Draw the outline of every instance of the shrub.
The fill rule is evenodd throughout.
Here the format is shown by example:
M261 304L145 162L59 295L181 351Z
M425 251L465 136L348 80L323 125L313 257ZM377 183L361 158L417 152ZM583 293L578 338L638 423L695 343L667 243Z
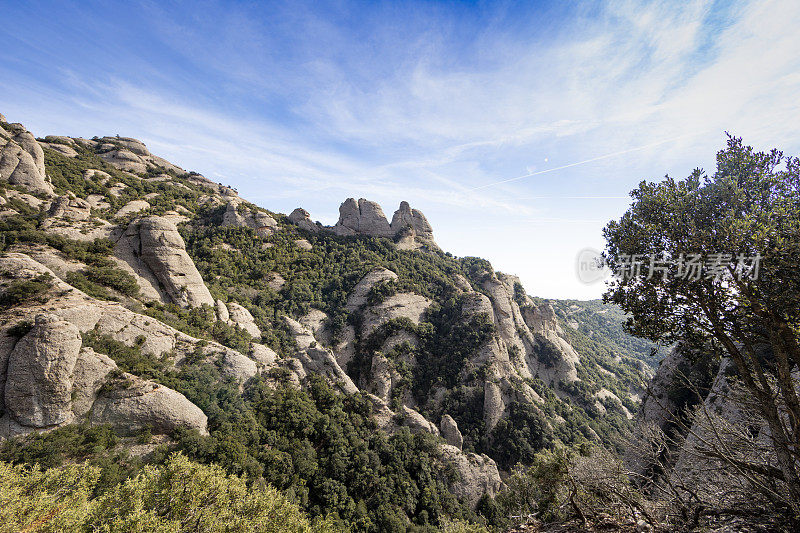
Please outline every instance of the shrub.
M0 296L0 306L6 307L10 307L21 304L25 301L42 295L49 290L52 284L52 276L48 273L43 273L31 279L25 280L16 280L11 282Z
M133 297L137 295L139 291L139 287L134 277L127 272L112 266L100 266L90 265L85 274L88 279L92 281L112 288L127 296Z
M163 466L147 466L138 475L116 484L99 497L92 495L100 479L100 469L94 466L72 465L44 470L39 467L15 466L0 462L0 529L4 531L168 531L182 532L199 531L322 532L333 530L330 523L319 521L313 528L299 507L270 486L248 486L242 478L225 474L220 467L199 465L176 453Z

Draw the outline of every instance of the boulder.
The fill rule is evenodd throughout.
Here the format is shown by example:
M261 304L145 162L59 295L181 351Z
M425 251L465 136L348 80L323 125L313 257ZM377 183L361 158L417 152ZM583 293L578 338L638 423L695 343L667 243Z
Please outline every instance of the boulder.
M225 375L233 377L241 384L243 384L253 377L258 374L258 368L255 361L235 350L227 348L222 349L221 366L221 370Z
M101 394L94 403L89 417L91 424L110 424L120 432L134 435L143 429L150 428L154 433L169 434L181 427L198 430L201 434L207 434L207 417L200 409L181 394L164 386L138 378L128 373L119 380L112 382L110 390Z
M412 432L419 433L428 433L439 436L439 430L433 423L429 421L421 414L417 411L407 406L403 406L399 412L401 423L401 425L408 427Z
M79 330L72 324L56 316L41 314L36 316L34 327L17 342L8 359L4 397L5 408L20 425L38 428L60 425L72 421L72 405L73 371L77 361L82 342Z
M278 358L277 354L270 347L257 343L252 343L250 357L259 364L265 367L270 367L274 365Z
M229 302L227 305L230 322L242 328L253 337L260 340L261 332L256 323L252 315L246 308L235 302Z
M296 208L288 217L289 220L301 229L311 232L315 232L319 231L319 226L312 221L308 212L301 208Z
M23 186L34 192L53 195L52 185L46 177L44 162L44 153L41 147L32 134L19 124L3 124L0 128L0 179L7 181L12 184Z
M448 444L461 450L463 445L463 437L455 421L449 414L444 414L440 422L440 431L442 436Z
M217 320L223 322L228 323L230 319L230 316L228 308L222 300L218 299L215 302L215 309Z

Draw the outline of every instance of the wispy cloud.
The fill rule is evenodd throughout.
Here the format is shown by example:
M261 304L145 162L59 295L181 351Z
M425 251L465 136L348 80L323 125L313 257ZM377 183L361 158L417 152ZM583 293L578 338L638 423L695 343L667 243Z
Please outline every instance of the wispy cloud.
M533 292L577 296L595 294L573 281L571 264L559 269L539 265L535 251L546 245L563 257L598 240L602 222L621 214L627 193L639 180L711 165L726 129L761 147L777 146L795 153L800 151L800 33L800 4L792 1L683 2L623 0L542 11L515 6L298 4L294 2L265 5L205 2L200 9L150 2L126 5L117 14L93 4L53 9L57 16L42 20L19 8L8 10L17 24L4 26L11 45L0 51L0 111L33 127L36 133L121 134L143 137L153 151L177 163L237 187L242 195L279 211L301 205L326 222L334 221L339 200L351 195L379 200L389 213L402 198L422 208L435 223L445 247L455 252L507 257L504 241L482 233L480 223L518 243L538 237L543 244L520 250L503 268L520 272ZM571 219L580 230L563 230Z

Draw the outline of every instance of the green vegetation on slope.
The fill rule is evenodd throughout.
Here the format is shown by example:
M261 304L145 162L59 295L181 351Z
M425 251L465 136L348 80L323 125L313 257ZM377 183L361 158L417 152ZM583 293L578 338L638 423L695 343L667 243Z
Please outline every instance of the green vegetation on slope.
M37 466L15 466L0 462L0 531L72 532L83 531L226 531L291 532L336 531L331 525L321 520L312 525L299 508L270 486L248 486L242 478L225 474L220 467L199 465L176 453L161 466L146 466L135 476L108 487L98 495L96 489L101 476L99 467L83 464L73 464L44 470Z

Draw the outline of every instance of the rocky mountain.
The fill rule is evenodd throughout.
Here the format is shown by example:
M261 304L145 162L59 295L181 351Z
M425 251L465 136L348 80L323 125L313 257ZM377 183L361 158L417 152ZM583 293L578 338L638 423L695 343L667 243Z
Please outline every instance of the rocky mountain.
M334 512L349 520L370 520L361 505L379 505L382 515L420 524L447 516L470 516L501 489L503 473L557 443L596 442L619 447L651 373L642 347L606 323L592 322L609 310L596 307L579 314L569 305L530 298L517 277L495 271L485 259L451 257L436 246L431 225L422 213L403 201L389 222L380 205L364 199L343 201L337 224L325 228L300 207L287 216L270 212L239 197L236 191L151 154L143 142L125 137L79 138L52 136L37 139L21 125L0 117L0 437L16 442L71 426L110 427L122 436L159 435L159 443L268 481L293 495L316 516ZM402 504L396 492L371 491L349 477L369 453L371 468L408 477ZM326 455L328 440L350 434L346 460ZM152 455L155 443L137 453Z

